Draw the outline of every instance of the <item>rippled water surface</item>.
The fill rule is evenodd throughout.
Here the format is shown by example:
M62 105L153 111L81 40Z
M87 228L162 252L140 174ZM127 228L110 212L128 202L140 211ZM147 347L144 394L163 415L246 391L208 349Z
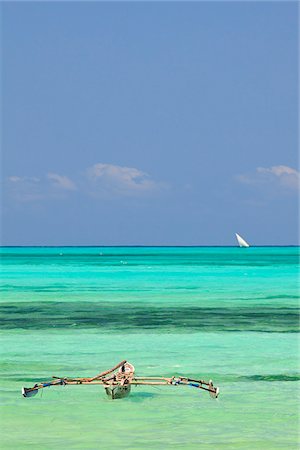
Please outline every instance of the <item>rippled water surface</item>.
M143 247L43 248L1 248L2 273L0 313L1 329L1 402L2 448L20 449L24 448L43 449L69 448L88 449L264 449L299 449L298 403L299 399L299 249L295 247L275 248L157 248ZM135 364L137 375L187 375L191 377L212 378L221 390L219 400L213 400L204 392L189 387L135 387L127 399L110 401L99 386L73 386L48 388L34 398L26 399L21 396L21 387L56 376L91 376L114 365L124 358Z

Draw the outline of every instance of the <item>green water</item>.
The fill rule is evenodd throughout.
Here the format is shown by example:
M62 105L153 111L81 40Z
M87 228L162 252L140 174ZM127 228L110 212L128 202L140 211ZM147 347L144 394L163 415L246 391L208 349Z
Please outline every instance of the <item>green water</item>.
M54 449L58 448L103 449L299 449L299 341L297 332L299 328L299 248L132 248L61 248L2 248L2 291L0 308L1 330L1 449ZM183 375L212 379L221 389L219 400L213 400L204 392L188 387L133 387L131 395L123 400L110 401L100 386L69 386L44 389L42 395L26 399L21 396L21 387L56 376L91 376L112 366L124 358L135 364L137 375Z

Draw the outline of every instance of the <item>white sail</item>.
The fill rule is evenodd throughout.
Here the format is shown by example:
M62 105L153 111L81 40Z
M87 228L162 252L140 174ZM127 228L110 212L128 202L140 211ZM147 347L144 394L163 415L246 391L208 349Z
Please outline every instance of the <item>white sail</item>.
M249 247L249 245L239 234L235 233L236 235L237 240L240 247Z

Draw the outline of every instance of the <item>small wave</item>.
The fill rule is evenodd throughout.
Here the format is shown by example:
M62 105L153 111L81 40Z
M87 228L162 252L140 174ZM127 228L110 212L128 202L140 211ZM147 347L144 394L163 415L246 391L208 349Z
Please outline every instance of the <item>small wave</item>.
M243 381L265 381L269 382L284 381L300 381L300 375L277 374L266 374L268 375L255 374L257 375L243 376L238 377L238 380Z

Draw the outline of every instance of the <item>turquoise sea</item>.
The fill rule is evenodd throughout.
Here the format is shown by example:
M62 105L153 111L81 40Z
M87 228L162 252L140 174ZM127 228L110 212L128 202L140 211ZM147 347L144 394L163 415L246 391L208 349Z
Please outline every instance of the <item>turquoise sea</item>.
M1 248L2 267L1 324L1 448L6 449L187 449L299 449L299 314L299 247L261 247L245 249L224 247L61 247L10 248ZM108 399L101 386L72 386L48 388L33 398L22 398L21 386L31 387L36 381L46 381L53 376L92 376L114 365L122 359L127 359L135 365L137 375L182 375L212 379L220 388L220 398L213 401L206 392L187 387L134 387L129 398L113 401Z

